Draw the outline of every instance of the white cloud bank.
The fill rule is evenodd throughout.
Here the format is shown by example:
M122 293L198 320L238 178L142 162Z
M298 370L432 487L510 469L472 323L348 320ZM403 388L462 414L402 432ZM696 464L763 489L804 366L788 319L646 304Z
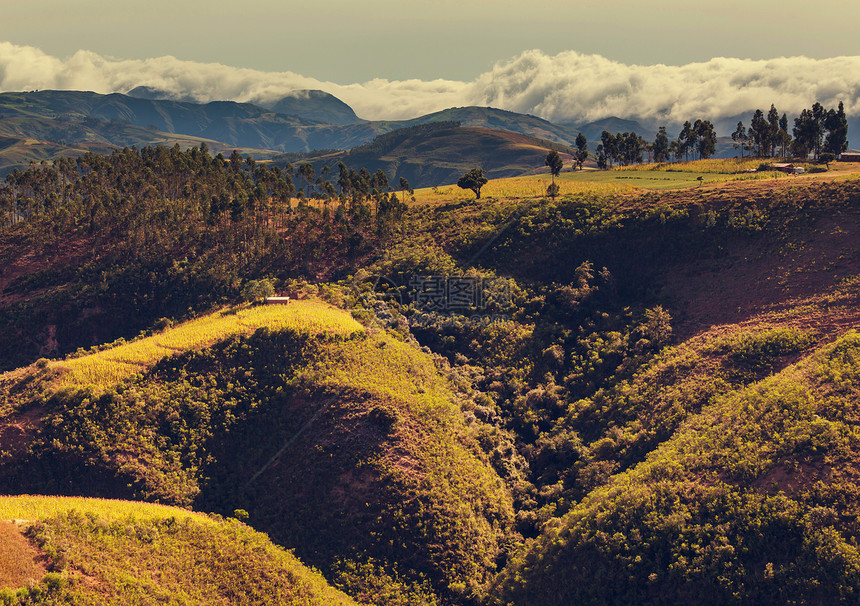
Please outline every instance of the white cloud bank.
M471 82L378 79L346 85L322 81L291 72L266 72L217 64L185 61L169 56L140 60L117 59L82 50L67 58L49 56L37 48L0 42L0 92L40 89L92 90L101 93L126 92L140 85L199 100L272 101L296 89L321 89L342 99L365 119L404 119L453 106L486 105L536 115L555 121L585 122L611 116L675 123L698 117L716 120L776 104L778 109L793 115L817 100L830 107L843 100L849 115L860 115L860 55L819 60L801 57L754 60L722 58L679 66L655 65L627 65L598 56L570 51L551 56L534 49L497 65Z

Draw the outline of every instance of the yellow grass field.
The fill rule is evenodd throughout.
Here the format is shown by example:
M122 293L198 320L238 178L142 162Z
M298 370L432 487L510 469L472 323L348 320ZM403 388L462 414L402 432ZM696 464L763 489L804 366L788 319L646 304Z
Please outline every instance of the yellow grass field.
M645 190L681 189L708 183L738 180L783 178L785 174L772 171L753 173L762 163L763 159L731 158L655 164L641 164L602 170L564 171L556 178L560 196L581 194L606 195L628 194ZM546 197L547 188L552 181L549 173L543 174L495 179L491 179L481 190L482 198L509 199L529 199ZM453 185L416 189L415 194L415 204L436 204L457 203L475 199L474 192Z
M306 299L292 301L287 305L269 305L222 310L178 325L158 334L85 356L52 363L51 367L63 371L59 386L75 386L108 387L155 364L159 360L175 353L204 347L233 336L249 334L262 327L279 330L288 328L302 333L346 335L364 330L349 313L318 300Z
M735 174L758 169L761 164L765 163L769 164L781 161L777 159L745 158L728 158L726 159L712 159L641 165L635 165L624 167L614 167L613 171L647 171L670 172L688 172L712 174Z
M490 180L481 190L482 198L511 199L524 199L544 197L548 187L552 181L550 176L546 174L504 178ZM592 194L606 195L630 193L636 191L636 187L622 183L593 182L583 181L571 177L572 173L564 173L555 180L560 189L559 195ZM433 188L415 189L415 204L440 204L461 202L475 199L475 194L470 190L464 190L455 185L449 185Z
M206 515L178 508L155 504L121 500L77 497L65 497L30 495L19 495L17 496L0 496L0 519L5 521L20 520L32 521L42 519L74 509L82 513L91 512L103 518L110 520L122 519L129 516L140 518L167 518L174 517L182 519L189 517L199 522L214 524L216 521Z

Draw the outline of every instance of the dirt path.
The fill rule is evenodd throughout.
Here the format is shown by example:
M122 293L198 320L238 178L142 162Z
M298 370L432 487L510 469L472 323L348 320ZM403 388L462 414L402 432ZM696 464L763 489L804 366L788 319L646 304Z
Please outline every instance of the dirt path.
M40 582L46 572L43 556L21 533L16 525L8 521L0 521L0 589L6 588L15 589L26 585L31 582Z

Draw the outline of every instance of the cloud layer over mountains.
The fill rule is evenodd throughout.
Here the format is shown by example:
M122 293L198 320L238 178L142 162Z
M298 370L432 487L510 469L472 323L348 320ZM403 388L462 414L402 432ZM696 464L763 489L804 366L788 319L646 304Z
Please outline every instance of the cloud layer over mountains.
M0 91L47 89L91 90L103 93L126 92L140 85L165 91L177 98L190 97L198 100L273 101L296 89L320 89L333 94L352 106L360 117L367 119L405 119L453 106L484 105L535 115L554 121L579 123L611 116L672 123L698 117L717 120L776 104L779 110L794 114L818 100L828 107L844 101L848 115L860 115L860 55L819 60L800 57L754 60L722 58L679 66L659 65L627 65L599 56L569 51L550 56L538 50L527 51L514 58L500 63L471 82L444 80L375 80L345 85L322 81L291 72L266 72L211 63L185 61L169 56L140 60L117 59L82 50L67 58L53 57L33 47L0 42Z

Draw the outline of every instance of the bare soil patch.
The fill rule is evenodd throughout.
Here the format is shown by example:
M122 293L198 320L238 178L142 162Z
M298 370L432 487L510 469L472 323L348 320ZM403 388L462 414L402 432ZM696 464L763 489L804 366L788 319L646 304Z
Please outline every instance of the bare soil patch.
M26 411L14 413L0 420L0 452L6 452L13 456L16 456L23 453L42 424L45 410L41 409L31 409Z
M46 572L43 562L43 556L21 533L16 525L7 521L0 521L0 588L15 589L41 580Z
M860 213L844 211L817 221L796 248L774 251L748 246L736 248L728 258L685 265L667 273L663 293L672 303L670 310L677 321L675 334L682 339L717 325L742 323L760 314L784 312L803 305L808 306L806 325L823 334L842 331L847 327L858 325L860 292L845 292L837 301L827 297L841 283L860 274Z

